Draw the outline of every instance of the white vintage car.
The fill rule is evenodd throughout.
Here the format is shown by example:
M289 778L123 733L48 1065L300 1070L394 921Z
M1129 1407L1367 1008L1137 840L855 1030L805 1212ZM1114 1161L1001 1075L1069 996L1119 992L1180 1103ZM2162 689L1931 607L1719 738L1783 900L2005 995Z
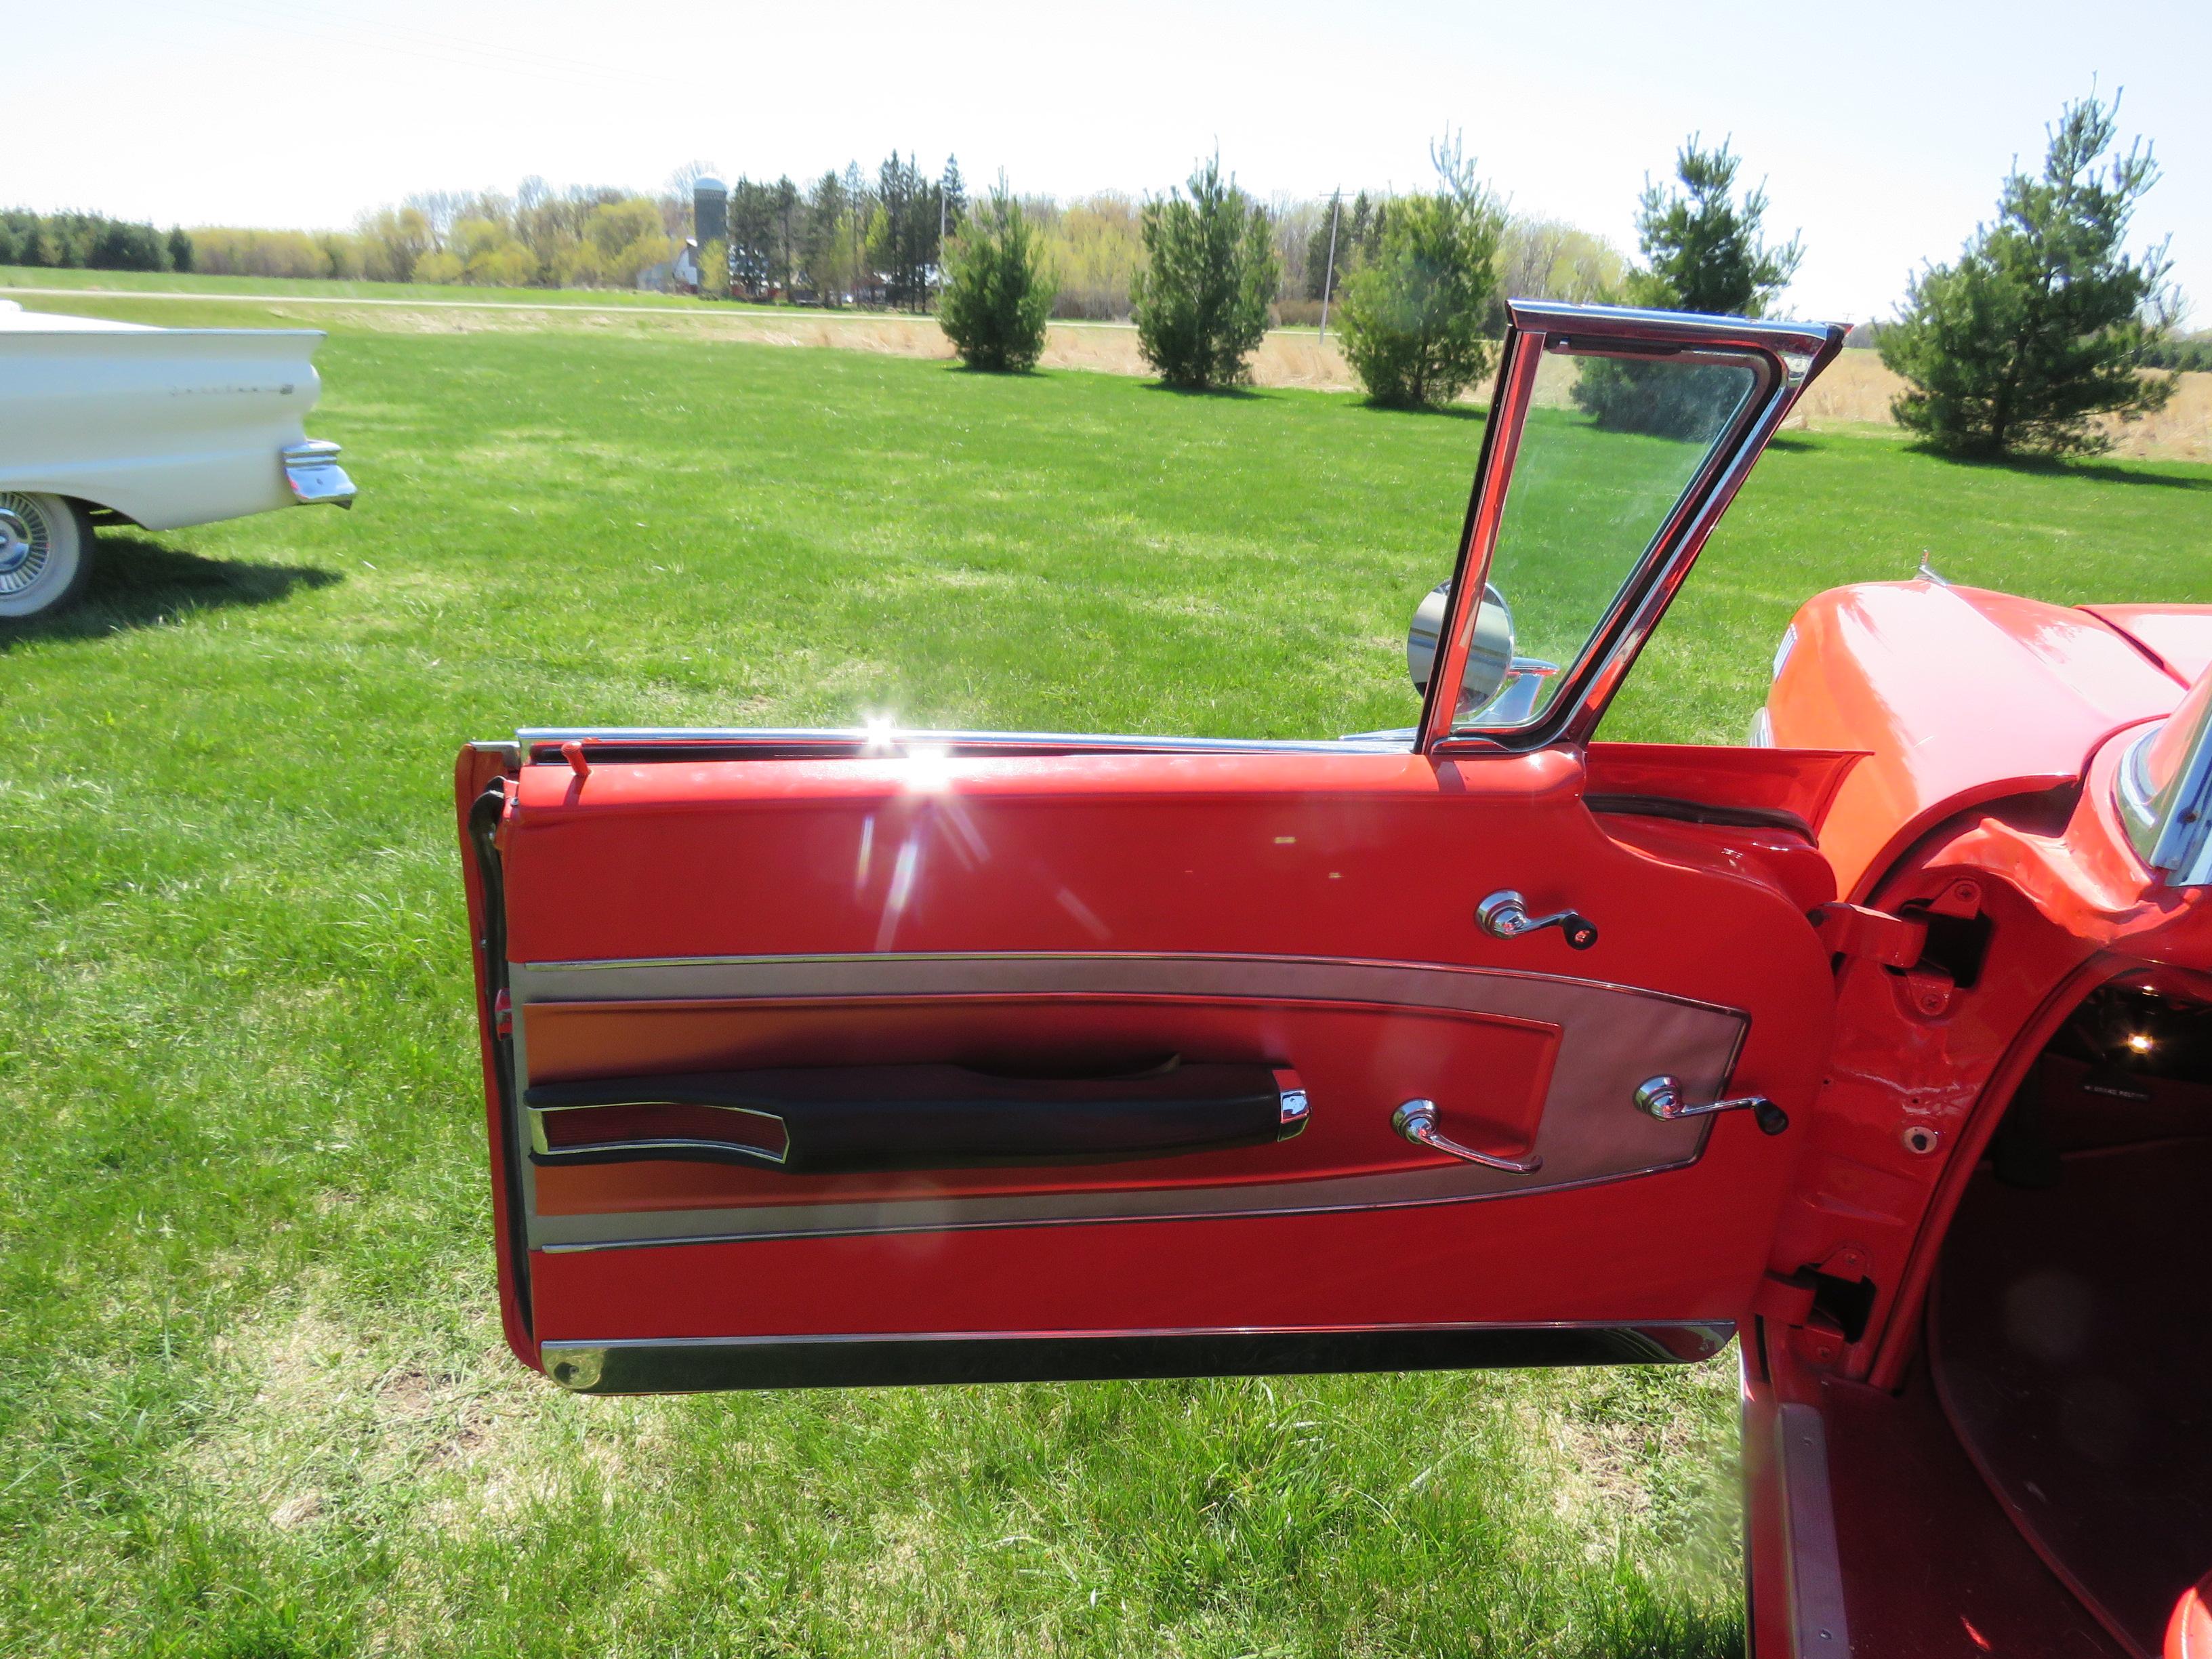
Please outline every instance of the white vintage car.
M318 400L320 382L310 359L324 336L319 330L179 330L30 312L0 300L0 625L45 615L76 599L90 575L97 524L122 520L158 532L301 504L351 505L356 489L337 462L338 446L307 438L302 420Z

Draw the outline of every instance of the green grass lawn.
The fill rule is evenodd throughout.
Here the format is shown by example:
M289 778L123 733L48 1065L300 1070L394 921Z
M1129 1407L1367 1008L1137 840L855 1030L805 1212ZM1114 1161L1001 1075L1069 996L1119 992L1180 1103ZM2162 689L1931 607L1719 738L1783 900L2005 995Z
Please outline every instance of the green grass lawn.
M507 1357L494 1318L478 1083L448 774L459 743L538 722L820 724L892 711L913 723L1305 735L1404 721L1403 623L1449 561L1480 425L1296 392L1188 398L1103 374L996 380L892 357L651 338L355 333L328 342L315 434L340 440L364 495L355 514L289 513L184 532L112 536L88 605L0 646L0 1645L21 1653L291 1654L1729 1654L1741 1644L1730 1368L593 1400L559 1394ZM1949 576L2057 599L2212 600L2212 470L2169 464L2041 471L1948 466L1878 438L1790 438L1762 464L1608 726L1608 736L1732 741L1762 696L1769 652L1797 602L1837 581L1907 574L1925 550ZM83 300L69 307L172 324L244 321L240 305Z

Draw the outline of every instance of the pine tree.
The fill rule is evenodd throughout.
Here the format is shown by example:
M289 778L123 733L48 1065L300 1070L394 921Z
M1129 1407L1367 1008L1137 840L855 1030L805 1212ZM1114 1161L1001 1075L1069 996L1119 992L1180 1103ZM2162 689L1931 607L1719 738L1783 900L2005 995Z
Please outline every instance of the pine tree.
M1732 193L1741 162L1725 139L1717 150L1703 151L1694 133L1677 155L1679 190L1647 182L1636 221L1647 268L1630 276L1627 297L1637 306L1712 315L1759 317L1790 283L1803 257L1799 240L1770 248L1760 233L1768 201L1763 185L1735 204Z
M870 304L875 302L879 284L877 273L867 263L866 237L876 206L857 160L848 163L843 180L848 203L846 222L852 292L857 296L866 292Z
M1996 223L1978 228L1954 264L1928 269L1911 284L1901 318L1880 333L1883 362L1911 384L1892 404L1895 419L1942 452L1981 457L2027 450L2055 456L2100 453L2112 441L2092 417L2106 412L2129 422L2163 407L2179 381L2139 372L2146 355L2168 331L2172 307L2164 244L2135 259L2122 252L2136 204L2160 177L2151 149L2140 140L2101 167L2116 139L2118 99L2109 108L2094 96L2066 106L2052 129L2041 177L2014 172L2003 187Z
M1141 352L1168 385L1196 391L1238 383L1247 375L1246 360L1261 342L1279 279L1279 266L1264 210L1221 173L1218 155L1200 165L1188 181L1188 199L1177 191L1145 204L1139 226L1147 263L1131 284L1134 317Z
M939 324L970 368L1004 372L1031 370L1042 352L1056 288L1049 270L1042 237L1025 218L1019 202L1010 194L1003 174L988 198L964 218L960 233L951 243L945 256L945 281L939 304Z
M1323 206L1308 240L1304 298L1321 301L1344 272L1336 265L1347 245L1345 236L1346 214L1340 196L1334 196Z
M969 207L963 177L956 155L949 155L939 187L943 210L943 223L945 233L949 236L959 229Z
M1344 353L1375 403L1389 406L1440 406L1449 403L1485 373L1491 361L1496 295L1496 258L1505 217L1502 204L1477 179L1474 162L1462 157L1457 137L1449 137L1431 149L1441 187L1435 194L1400 198L1392 204L1376 253L1343 287L1342 327Z
M769 277L785 303L790 303L800 264L801 223L805 204L799 189L787 176L783 176L771 187L769 202L773 229L773 243Z
M727 222L728 264L732 291L758 301L768 295L775 264L775 187L741 177L731 189Z
M1644 267L1629 275L1625 298L1638 307L1711 315L1759 317L1788 284L1803 256L1799 240L1770 247L1761 234L1767 200L1763 185L1736 202L1733 191L1741 164L1725 139L1716 150L1705 150L1693 133L1678 153L1676 175L1680 189L1646 182L1637 217ZM1603 427L1700 441L1710 438L1741 393L1740 377L1731 373L1683 372L1677 367L1592 357L1583 361L1571 397Z
M840 176L834 172L826 172L812 186L805 203L799 258L805 283L817 304L837 305L842 304L853 266L848 255L846 220L849 204Z

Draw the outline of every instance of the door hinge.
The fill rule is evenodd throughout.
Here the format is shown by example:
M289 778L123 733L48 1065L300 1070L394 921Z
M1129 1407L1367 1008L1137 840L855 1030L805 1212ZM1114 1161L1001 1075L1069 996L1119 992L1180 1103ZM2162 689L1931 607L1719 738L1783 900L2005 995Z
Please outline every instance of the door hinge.
M1933 898L1911 902L1902 915L1838 901L1821 906L1808 917L1838 965L1852 959L1869 961L1899 976L1901 995L1912 1012L1924 1018L1939 1018L1949 1012L1956 992L1975 984L1991 931L1981 911L1982 890L1977 882L1964 879L1949 882Z
M1790 1274L1766 1273L1754 1299L1754 1310L1773 1328L1779 1328L1801 1363L1817 1370L1831 1370L1840 1363L1846 1348L1863 1338L1877 1292L1875 1284L1864 1275L1867 1255L1856 1247L1845 1247L1821 1263L1808 1265Z
M1847 902L1825 903L1811 913L1810 920L1832 957L1863 959L1902 972L1917 966L1924 951L1928 924Z

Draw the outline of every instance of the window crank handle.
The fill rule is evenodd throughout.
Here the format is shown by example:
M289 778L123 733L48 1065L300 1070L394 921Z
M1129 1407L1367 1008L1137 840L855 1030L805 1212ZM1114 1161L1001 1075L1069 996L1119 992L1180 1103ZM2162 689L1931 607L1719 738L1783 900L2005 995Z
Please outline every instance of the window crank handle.
M1766 1097L1755 1095L1705 1103L1693 1103L1685 1096L1681 1083L1674 1076L1662 1074L1649 1079L1634 1091L1637 1108L1661 1121L1672 1121L1741 1109L1750 1111L1762 1133L1771 1137L1787 1131L1790 1121L1783 1108Z
M1595 923L1571 908L1544 916L1532 916L1521 893L1503 889L1483 900L1476 912L1477 923L1492 937L1508 941L1555 927L1559 927L1569 948L1580 951L1592 947L1599 939Z

